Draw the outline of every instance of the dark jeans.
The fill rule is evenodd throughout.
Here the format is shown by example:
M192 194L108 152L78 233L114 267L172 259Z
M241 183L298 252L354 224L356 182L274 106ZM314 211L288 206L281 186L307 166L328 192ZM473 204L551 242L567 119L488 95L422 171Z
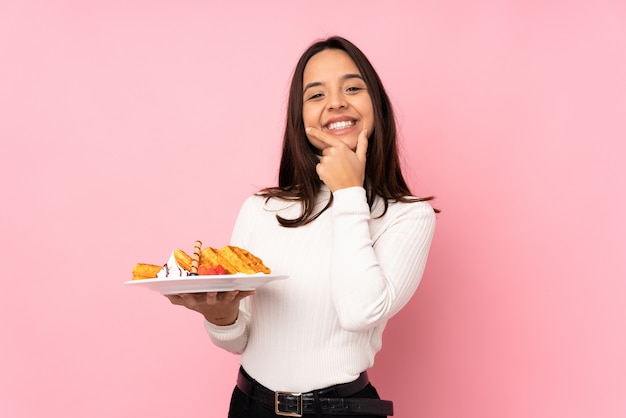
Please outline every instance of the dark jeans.
M273 410L264 405L257 402L249 397L236 387L232 394L228 418L275 418L280 416L275 414ZM369 398L380 399L376 390L370 383L363 390L350 397L355 398ZM338 415L308 414L303 417L328 418L338 418ZM357 415L348 416L344 415L340 417L371 418L380 418L383 416Z

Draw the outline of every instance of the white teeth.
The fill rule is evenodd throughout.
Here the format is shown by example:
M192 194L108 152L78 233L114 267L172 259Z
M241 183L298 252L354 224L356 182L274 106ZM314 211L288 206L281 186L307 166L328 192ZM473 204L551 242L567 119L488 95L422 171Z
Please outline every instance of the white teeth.
M342 121L338 122L335 122L328 125L328 130L333 130L344 129L352 126L356 123L354 121Z

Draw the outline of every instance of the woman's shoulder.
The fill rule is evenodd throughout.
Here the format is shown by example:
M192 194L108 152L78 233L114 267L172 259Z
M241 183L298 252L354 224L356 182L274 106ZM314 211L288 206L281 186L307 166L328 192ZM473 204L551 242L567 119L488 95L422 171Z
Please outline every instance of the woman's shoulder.
M370 229L372 236L375 240L387 231L394 230L402 230L404 235L416 239L421 239L424 237L432 236L436 223L435 211L428 201L418 199L405 201L389 200L386 212L383 215L384 207L384 200L377 199L373 208L370 223Z
M411 196L407 196L404 200L388 200L387 210L383 217L389 217L394 218L400 216L405 216L423 219L434 219L436 214L434 209L430 203L426 200ZM378 198L372 208L372 216L378 216L384 212L384 199Z
M247 196L242 205L242 210L251 211L276 212L284 210L298 204L298 201L291 201L274 197L270 197L257 193Z

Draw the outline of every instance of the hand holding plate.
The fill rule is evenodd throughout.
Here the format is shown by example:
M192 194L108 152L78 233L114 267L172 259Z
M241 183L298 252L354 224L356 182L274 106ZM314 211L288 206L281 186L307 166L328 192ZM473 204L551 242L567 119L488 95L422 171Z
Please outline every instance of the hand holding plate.
M164 295L169 299L172 304L183 306L189 309L200 313L204 316L206 320L216 325L224 326L233 324L236 320L238 316L240 301L246 297L255 294L255 290L249 291L245 291L233 290L235 291L217 292L193 293L186 293L175 295Z

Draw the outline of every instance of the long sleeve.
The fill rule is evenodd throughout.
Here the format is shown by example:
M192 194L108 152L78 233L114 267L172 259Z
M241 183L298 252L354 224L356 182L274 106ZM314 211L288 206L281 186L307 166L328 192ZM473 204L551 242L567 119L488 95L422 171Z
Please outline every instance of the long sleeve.
M331 261L331 294L340 323L346 330L355 331L369 328L385 321L398 312L410 299L419 285L425 266L435 224L435 216L431 206L424 202L394 204L383 218L377 220L370 212L363 188L356 187L335 191L332 209L333 231L333 251Z
M334 192L332 206L309 224L295 228L282 227L277 223L276 214L291 220L300 214L302 206L297 202L253 196L244 203L234 228L231 243L245 248L262 259L274 274L286 274L288 279L271 282L257 289L256 294L243 300L236 323L224 328L205 323L206 330L215 344L231 352L241 354L240 364L260 383L273 390L307 391L353 380L362 372L373 365L375 355L381 349L383 331L388 320L408 302L421 280L435 224L435 213L427 202L390 202L387 212L382 216L383 200L377 199L370 213L363 188L355 187ZM331 198L330 190L322 188L315 210L323 209Z
M204 320L205 328L209 335L213 343L217 346L235 354L242 354L246 347L249 329L248 327L250 316L248 312L240 307L240 311L237 319L234 324L225 326L219 326ZM243 301L240 303L243 305Z

